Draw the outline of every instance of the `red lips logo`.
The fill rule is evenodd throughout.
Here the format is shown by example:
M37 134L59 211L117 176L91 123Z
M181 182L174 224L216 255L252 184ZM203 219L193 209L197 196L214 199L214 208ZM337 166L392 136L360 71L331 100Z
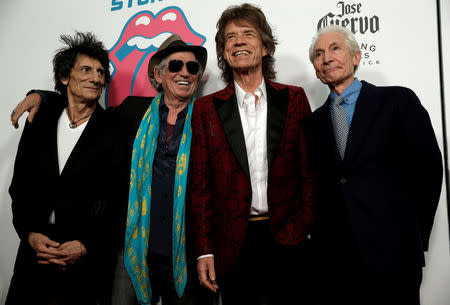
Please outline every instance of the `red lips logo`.
M149 11L143 11L136 14L128 20L117 42L109 52L109 57L112 68L112 78L111 82L106 89L106 106L118 106L128 95L143 96L155 96L156 92L150 83L147 72L149 60L159 47L164 40L174 33L178 34L186 43L194 45L204 45L206 38L192 29L187 20L182 10L177 7L167 7L159 12L155 15Z

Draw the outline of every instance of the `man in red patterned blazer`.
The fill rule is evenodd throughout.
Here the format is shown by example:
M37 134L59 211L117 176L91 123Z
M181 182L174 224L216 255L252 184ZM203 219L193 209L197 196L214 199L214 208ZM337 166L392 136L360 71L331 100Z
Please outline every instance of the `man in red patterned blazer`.
M302 88L275 83L274 54L276 41L263 13L259 8L249 4L230 7L224 11L217 24L216 45L218 64L222 72L222 78L229 84L226 88L196 101L192 118L192 209L199 278L202 285L215 292L220 289L223 304L293 304L293 299L300 304L308 304L309 287L308 264L308 236L312 220L313 180L309 170L303 125L305 120L311 113L307 98Z

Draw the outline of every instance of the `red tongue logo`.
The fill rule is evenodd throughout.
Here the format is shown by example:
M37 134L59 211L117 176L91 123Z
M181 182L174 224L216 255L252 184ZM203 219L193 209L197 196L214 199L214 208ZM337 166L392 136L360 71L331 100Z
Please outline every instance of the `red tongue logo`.
M182 10L177 7L169 7L162 10L155 15L149 11L143 11L136 14L127 21L118 40L109 52L109 58L113 68L112 75L112 79L106 90L106 106L118 106L128 95L143 96L155 96L157 92L155 90L148 79L148 63L151 57L156 51L164 40L174 33L178 34L186 43L194 45L203 45L207 39L204 36L194 31L189 24Z

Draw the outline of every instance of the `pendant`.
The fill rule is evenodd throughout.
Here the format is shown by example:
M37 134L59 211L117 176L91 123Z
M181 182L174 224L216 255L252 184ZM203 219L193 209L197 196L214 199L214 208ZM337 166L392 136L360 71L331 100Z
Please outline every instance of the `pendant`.
M73 129L77 127L76 123L72 122L69 124L69 126L72 130Z

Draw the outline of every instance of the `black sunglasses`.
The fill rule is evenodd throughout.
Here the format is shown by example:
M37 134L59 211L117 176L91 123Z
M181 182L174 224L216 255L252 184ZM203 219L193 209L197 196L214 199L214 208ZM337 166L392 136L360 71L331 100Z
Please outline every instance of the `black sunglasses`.
M168 67L169 71L173 73L179 72L182 68L185 63L181 60L175 59L170 61L169 60ZM200 66L198 62L192 61L187 61L186 64L187 71L192 75L196 75L199 71L200 70Z

